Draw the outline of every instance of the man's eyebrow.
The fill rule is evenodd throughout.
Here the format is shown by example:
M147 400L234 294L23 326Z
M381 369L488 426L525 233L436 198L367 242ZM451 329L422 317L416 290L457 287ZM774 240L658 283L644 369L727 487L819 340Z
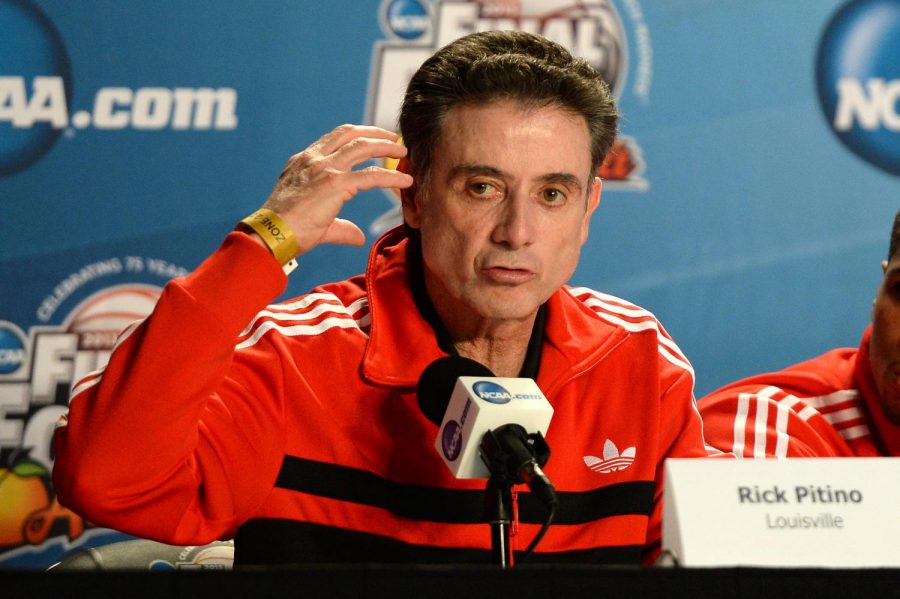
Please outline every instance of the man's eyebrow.
M451 179L461 175L487 175L501 177L505 175L505 173L499 169L491 166L465 163L454 166L450 171L449 176Z
M580 179L574 175L569 173L549 173L542 176L541 180L547 183L556 183L576 189L576 191L580 191L584 188Z

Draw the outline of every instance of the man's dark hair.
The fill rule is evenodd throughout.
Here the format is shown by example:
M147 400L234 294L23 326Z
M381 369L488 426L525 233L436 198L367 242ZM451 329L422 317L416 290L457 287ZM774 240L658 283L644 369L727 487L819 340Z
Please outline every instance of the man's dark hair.
M895 214L895 218L890 239L889 252L887 258L889 262L900 250L900 210Z
M597 71L581 58L575 58L562 46L537 35L516 31L493 31L470 34L448 44L423 63L408 85L400 116L400 130L409 152L409 159L413 176L424 180L430 168L434 149L440 141L444 119L450 109L462 103L485 104L495 101L509 100L535 107L556 106L585 118L591 141L592 174L599 167L615 140L618 115L610 90Z

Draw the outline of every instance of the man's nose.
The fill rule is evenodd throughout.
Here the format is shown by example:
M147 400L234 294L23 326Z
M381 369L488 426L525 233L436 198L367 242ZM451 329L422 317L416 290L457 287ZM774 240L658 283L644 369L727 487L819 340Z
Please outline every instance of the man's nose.
M516 192L507 197L499 209L498 219L492 233L492 240L497 243L513 249L529 245L533 242L536 229L534 206L527 194L520 192Z

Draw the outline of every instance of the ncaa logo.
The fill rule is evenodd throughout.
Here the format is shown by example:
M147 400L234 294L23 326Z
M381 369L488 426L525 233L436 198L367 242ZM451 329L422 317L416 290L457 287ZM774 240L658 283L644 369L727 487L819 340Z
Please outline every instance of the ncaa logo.
M828 24L819 45L816 68L816 82L821 107L833 131L845 146L864 160L890 173L900 176L900 2L896 0L855 0L841 7Z
M119 130L124 129L188 131L231 130L237 127L237 92L234 88L186 87L101 87L95 91L90 109L69 111L73 85L69 58L61 37L46 14L39 10L32 0L0 0L0 178L30 167L49 151L64 131L67 139L73 138L76 130L91 128L103 130Z
M419 38L430 29L431 21L427 7L419 0L390 0L382 12L382 28L398 38L406 40L413 40Z
M473 386L473 392L481 399L496 404L505 404L511 401L512 397L510 392L500 385L490 381L478 381Z
M0 0L0 23L2 27L0 38L0 178L29 167L51 149L62 133L62 128L54 126L53 119L48 117L48 106L54 97L71 97L72 80L70 60L60 35L46 15L30 0ZM20 106L33 116L26 125L17 113ZM31 90L26 88L26 81L30 83ZM30 101L25 98L30 94Z
M0 321L0 375L14 373L21 367L25 360L25 342L24 337L19 329L11 323Z

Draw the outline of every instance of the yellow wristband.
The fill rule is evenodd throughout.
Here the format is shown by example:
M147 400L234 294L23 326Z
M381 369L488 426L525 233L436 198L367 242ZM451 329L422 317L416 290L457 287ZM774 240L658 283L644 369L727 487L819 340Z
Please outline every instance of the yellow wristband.
M267 209L260 209L242 220L238 225L239 229L246 227L257 233L281 265L284 266L291 262L299 252L299 248L297 244L293 233L289 226L274 211Z

